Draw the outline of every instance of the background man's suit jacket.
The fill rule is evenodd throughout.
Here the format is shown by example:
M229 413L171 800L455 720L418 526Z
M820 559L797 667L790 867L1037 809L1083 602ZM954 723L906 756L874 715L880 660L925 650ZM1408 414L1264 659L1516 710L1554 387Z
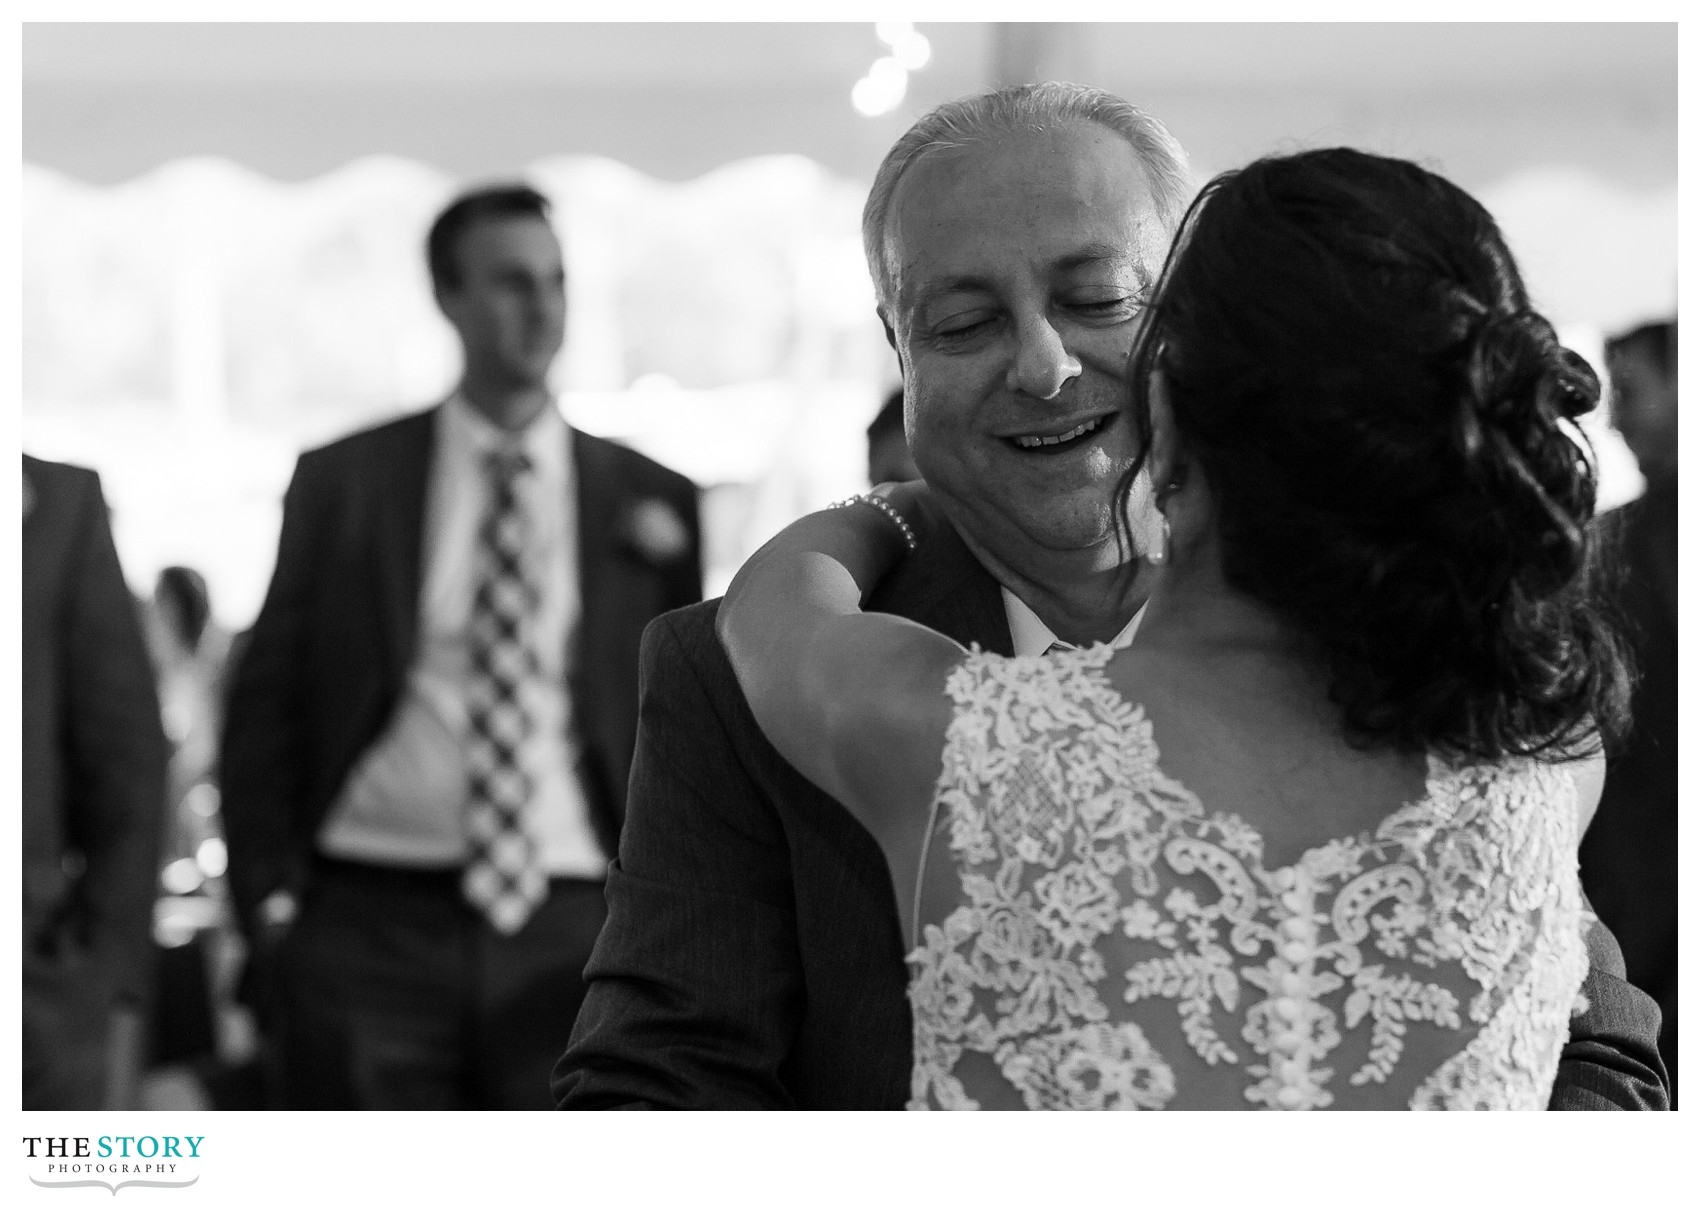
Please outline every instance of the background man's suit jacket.
M644 636L640 729L620 854L607 881L608 919L586 972L590 990L551 1086L563 1109L612 1107L897 1109L908 1100L912 1049L904 954L891 880L878 845L847 811L786 763L760 733L714 632L717 600L657 618ZM1608 932L1591 935L1590 1016L1574 1025L1553 1106L1662 1106L1664 1077L1656 1054L1657 1012L1650 999L1622 981L1622 961ZM1012 644L998 586L948 526L939 526L876 592L869 606L918 620L959 640L1008 654Z
M22 667L22 831L24 1071L24 1106L64 1105L37 1083L52 1080L43 1069L84 1045L95 1047L98 1072L109 1011L120 1001L140 1010L147 992L168 754L154 679L137 612L117 559L98 475L90 470L25 457L21 595Z
M358 757L381 735L400 698L417 648L426 501L436 435L436 408L365 430L302 455L286 494L278 558L268 593L234 676L220 765L232 887L239 915L251 928L257 904L277 889L300 890L318 829ZM569 666L576 717L586 746L584 777L597 838L611 856L616 849L637 722L637 654L643 628L652 617L702 597L697 489L688 479L626 448L575 430L572 436L577 499L581 617ZM633 520L657 501L673 512L689 537L682 550L660 553Z
M1615 597L1629 632L1639 674L1631 703L1633 732L1619 751L1611 755L1604 792L1580 853L1584 886L1600 916L1620 938L1629 977L1659 1003L1662 1019L1659 1049L1671 1073L1673 1102L1677 1098L1676 1049L1678 956L1678 689L1679 586L1677 485L1674 479L1653 484L1644 496L1597 522L1610 542L1621 544L1622 574Z

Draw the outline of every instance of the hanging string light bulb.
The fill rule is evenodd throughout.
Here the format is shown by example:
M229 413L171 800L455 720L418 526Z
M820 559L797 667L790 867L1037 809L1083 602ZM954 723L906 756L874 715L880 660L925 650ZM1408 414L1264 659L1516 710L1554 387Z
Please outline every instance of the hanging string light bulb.
M894 111L906 95L908 74L925 66L931 59L931 43L908 22L875 22L875 35L891 52L874 61L867 74L851 87L851 102L857 111L870 118Z
M931 58L931 47L928 39L913 29L909 23L884 23L892 27L889 39L882 33L881 38L891 49L892 56L908 71L913 72L925 67Z
M905 21L880 21L874 23L876 37L888 47L895 47L901 40L914 32L912 23Z

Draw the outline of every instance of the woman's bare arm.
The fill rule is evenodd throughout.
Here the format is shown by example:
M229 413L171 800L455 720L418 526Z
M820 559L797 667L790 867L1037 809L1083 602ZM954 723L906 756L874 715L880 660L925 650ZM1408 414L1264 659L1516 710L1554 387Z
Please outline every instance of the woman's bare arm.
M943 691L947 675L966 651L944 635L897 616L862 612L861 604L876 582L906 555L904 533L873 507L860 504L809 515L788 527L749 559L734 579L719 610L717 629L757 722L782 756L856 815L882 845L891 861L900 905L906 908L916 872L898 866L916 852L939 771L951 709Z

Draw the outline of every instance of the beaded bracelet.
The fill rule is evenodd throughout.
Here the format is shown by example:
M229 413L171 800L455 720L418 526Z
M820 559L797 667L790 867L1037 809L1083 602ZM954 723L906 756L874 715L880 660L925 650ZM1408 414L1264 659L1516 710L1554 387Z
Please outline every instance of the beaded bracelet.
M831 504L828 508L841 508L860 503L873 507L893 522L900 531L908 550L912 552L917 548L917 540L911 526L887 500L879 496L864 494L857 494Z

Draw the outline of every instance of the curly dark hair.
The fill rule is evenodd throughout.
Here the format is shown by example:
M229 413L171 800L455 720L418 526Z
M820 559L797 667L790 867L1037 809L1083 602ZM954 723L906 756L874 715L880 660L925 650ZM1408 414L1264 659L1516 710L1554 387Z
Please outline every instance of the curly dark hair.
M1188 467L1210 486L1226 582L1262 602L1311 645L1328 670L1331 694L1355 743L1480 758L1582 756L1626 727L1629 674L1623 642L1602 606L1593 454L1571 420L1597 404L1599 378L1535 310L1494 219L1466 192L1414 163L1341 148L1270 157L1217 177L1199 193L1180 230L1131 361L1135 424L1149 438L1149 379L1154 368L1164 373Z

